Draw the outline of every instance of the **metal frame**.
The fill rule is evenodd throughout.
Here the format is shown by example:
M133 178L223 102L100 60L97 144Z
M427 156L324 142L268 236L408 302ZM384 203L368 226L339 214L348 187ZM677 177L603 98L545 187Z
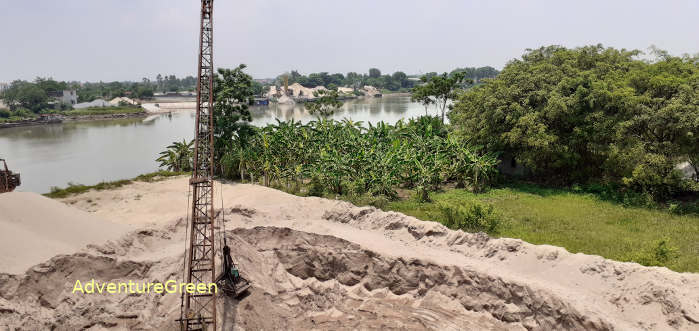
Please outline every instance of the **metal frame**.
M194 169L190 183L192 187L193 196L189 229L190 236L185 268L187 272L186 283L215 283L216 279L215 270L215 244L214 231L215 221L213 198L214 155L213 80L214 71L213 62L213 0L201 0L200 37L197 92L197 110L195 122ZM216 293L194 294L184 293L184 310L180 320L182 330L203 330L213 326L212 330L216 330Z

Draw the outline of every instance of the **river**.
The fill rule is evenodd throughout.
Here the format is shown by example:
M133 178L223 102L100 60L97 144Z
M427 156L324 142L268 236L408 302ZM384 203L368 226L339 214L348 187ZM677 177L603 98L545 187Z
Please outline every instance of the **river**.
M158 170L156 159L159 152L174 141L192 140L194 125L193 111L184 111L166 115L159 115L148 119L138 118L76 122L37 126L0 129L0 158L5 158L10 169L21 174L22 184L16 191L49 192L52 187L64 187L71 183L91 185L104 181L132 178L142 174ZM380 98L348 100L331 118L337 119L350 118L355 121L395 123L400 119L416 117L425 114L425 108L420 104L411 102L409 96L399 95ZM302 105L272 105L263 107L252 107L253 124L260 126L275 122L277 118L282 121L293 119L307 122L314 119ZM436 115L438 110L431 108L428 113Z

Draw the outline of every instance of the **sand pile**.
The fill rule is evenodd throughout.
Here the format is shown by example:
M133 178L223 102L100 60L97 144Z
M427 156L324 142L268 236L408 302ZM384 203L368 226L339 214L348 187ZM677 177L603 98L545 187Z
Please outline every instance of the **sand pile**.
M73 253L90 243L103 243L108 240L119 238L132 228L121 224L115 224L35 193L23 192L0 193L0 253L0 272L7 273L22 273L32 266L42 262L58 254Z
M561 248L533 245L514 239L493 239L488 236L449 230L439 224L420 221L404 215L318 198L301 198L255 185L216 185L216 190L223 193L228 241L244 275L255 283L249 295L241 300L219 300L224 329L250 330L301 329L305 330L406 329L457 330L546 330L554 329L621 330L699 330L699 275L674 273L664 268L648 268L580 254L571 254ZM183 254L184 222L172 206L186 203L186 177L159 183L138 183L112 191L93 192L65 200L106 220L147 224L143 228L105 244L90 246L78 254L58 256L19 275L0 275L0 325L25 328L168 329L179 314L179 294L99 295L86 296L70 294L75 279L162 281L168 279L181 279ZM88 198L101 200L99 207L87 203Z

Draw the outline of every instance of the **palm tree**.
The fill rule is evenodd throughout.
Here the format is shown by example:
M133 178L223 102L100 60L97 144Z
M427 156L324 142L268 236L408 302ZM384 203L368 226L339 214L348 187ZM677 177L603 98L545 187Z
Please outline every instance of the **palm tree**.
M194 153L193 148L193 140L187 143L185 139L181 142L174 142L168 146L166 150L160 153L160 157L155 161L160 162L160 166L172 171L180 172L181 171L193 171L193 157Z

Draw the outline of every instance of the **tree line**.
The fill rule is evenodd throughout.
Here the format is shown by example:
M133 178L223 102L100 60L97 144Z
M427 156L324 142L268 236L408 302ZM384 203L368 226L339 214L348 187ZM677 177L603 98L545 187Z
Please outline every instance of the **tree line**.
M107 82L76 82L57 81L51 78L38 77L33 81L15 80L1 93L0 97L12 112L33 113L38 113L45 110L63 110L70 109L72 105L53 102L53 98L61 95L64 90L75 90L77 94L77 102L89 102L100 98L108 100L118 97L128 97L136 99L148 99L153 98L155 93L162 92L195 91L196 85L196 78L189 76L182 78L178 78L174 75L163 76L159 74L154 82L145 77L139 82L121 81Z
M418 75L409 75L401 71L394 72L393 74L382 74L381 70L371 67L367 73L350 72L346 74L338 73L331 74L327 72L312 73L308 75L303 75L295 70L281 75L277 77L275 84L280 85L284 84L286 78L289 84L298 83L305 87L311 88L319 86L324 86L332 90L341 86L360 88L367 85L391 91L408 90L419 84L420 80ZM469 79L477 82L485 78L493 78L499 74L497 70L491 67L486 67L476 68L468 67L455 69L452 73L463 72L466 79ZM439 75L435 72L424 75L427 79Z

